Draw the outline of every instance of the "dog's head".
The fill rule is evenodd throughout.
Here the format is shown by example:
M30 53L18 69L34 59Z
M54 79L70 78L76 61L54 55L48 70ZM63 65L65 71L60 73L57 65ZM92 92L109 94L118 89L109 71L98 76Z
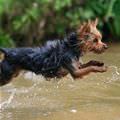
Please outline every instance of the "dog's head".
M77 33L78 38L79 42L80 44L81 42L81 44L80 48L82 45L82 50L85 52L91 51L95 53L99 53L97 54L104 52L108 47L106 44L101 41L102 40L102 36L100 32L96 27L98 23L98 19L94 20L96 21L89 21L86 23L84 23L78 28Z

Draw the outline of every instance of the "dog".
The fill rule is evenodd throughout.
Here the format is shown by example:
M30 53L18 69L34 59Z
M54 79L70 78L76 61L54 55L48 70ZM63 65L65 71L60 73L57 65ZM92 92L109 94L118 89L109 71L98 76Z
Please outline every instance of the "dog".
M47 78L47 77L52 78L56 77L60 78L66 76L69 72L73 78L81 78L86 75L92 72L105 72L107 71L107 67L105 66L103 62L96 61L92 60L85 64L82 64L79 60L85 53L89 52L93 52L99 54L105 51L108 47L106 44L101 41L102 37L101 33L100 32L96 27L98 23L98 22L97 18L95 21L89 21L80 25L75 32L72 32L66 36L63 40L47 41L44 45L40 47L30 48L0 48L0 50L4 55L4 59L1 61L0 66L0 84L1 86L6 84L10 82L12 78L17 76L21 70L28 70L33 72L36 74L41 74Z

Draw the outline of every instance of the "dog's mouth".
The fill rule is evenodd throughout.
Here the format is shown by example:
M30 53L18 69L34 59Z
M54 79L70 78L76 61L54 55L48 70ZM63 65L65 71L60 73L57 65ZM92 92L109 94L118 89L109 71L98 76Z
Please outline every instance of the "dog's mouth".
M104 50L106 49L101 48L97 49L94 48L90 50L96 54L101 54L106 51Z
M103 46L93 46L91 49L91 51L97 54L101 54L102 53L106 51L104 50L108 49L108 46L106 44L101 45Z

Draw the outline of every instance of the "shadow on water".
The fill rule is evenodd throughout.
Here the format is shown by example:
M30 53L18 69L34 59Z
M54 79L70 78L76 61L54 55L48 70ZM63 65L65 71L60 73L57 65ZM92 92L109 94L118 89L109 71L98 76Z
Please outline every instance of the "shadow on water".
M108 72L101 74L91 74L83 79L74 81L69 75L61 80L55 79L50 81L46 81L42 76L37 76L30 72L22 74L11 83L5 86L0 88L0 120L56 120L84 120L120 120L120 49L119 45L113 45L107 52L101 55L96 55L90 54L84 57L82 61L87 61L93 59L104 61L109 67Z

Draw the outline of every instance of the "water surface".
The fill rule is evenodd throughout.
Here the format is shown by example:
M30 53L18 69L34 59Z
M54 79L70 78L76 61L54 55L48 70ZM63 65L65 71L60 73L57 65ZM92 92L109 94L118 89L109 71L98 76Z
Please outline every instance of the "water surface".
M30 73L23 73L9 84L5 86L0 88L0 120L120 120L120 44L112 45L109 50L106 51L106 53L99 55L87 54L83 59L84 62L91 59L100 60L105 62L105 64L109 66L109 70L105 73L91 74L82 79L79 79L75 81L72 79L70 75L62 79L54 79L50 81L46 81L42 76L36 76Z

